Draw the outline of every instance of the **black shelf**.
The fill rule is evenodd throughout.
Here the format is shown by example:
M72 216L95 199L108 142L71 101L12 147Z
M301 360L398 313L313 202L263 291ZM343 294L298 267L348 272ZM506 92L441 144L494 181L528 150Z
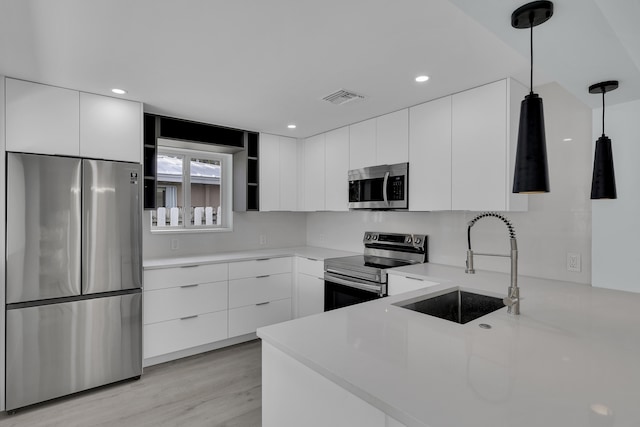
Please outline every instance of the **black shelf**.
M259 211L259 153L259 134L250 132L247 135L247 144L246 148L248 157L247 166L247 180L248 184L247 189L247 211Z
M234 211L259 211L259 205L259 134L254 132L245 132L245 150L239 152L234 155Z
M144 132L143 141L143 156L144 160L143 175L144 175L143 204L145 210L151 210L156 208L157 180L157 147L158 121L156 116L149 114L144 114L143 130Z

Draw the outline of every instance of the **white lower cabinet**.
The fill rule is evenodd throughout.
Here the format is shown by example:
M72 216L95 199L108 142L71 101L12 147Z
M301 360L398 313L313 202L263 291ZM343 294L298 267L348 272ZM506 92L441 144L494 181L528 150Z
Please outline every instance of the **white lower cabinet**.
M291 298L274 301L269 301L232 309L229 310L229 337L233 337L256 332L257 328L286 321L291 319Z
M297 271L295 289L295 316L296 318L324 312L324 261L305 257L296 257Z
M223 263L219 264L194 264L182 266L156 269L144 270L144 287L145 291L159 289L178 287L187 285L214 282L225 281L228 279L228 264Z
M292 319L292 257L278 257L217 264L197 264L175 267L148 269L144 271L144 359L151 359L150 364L157 363L201 351L206 351L208 347L196 348L209 345L224 346L226 339L256 332L256 328ZM229 340L229 345L238 342Z
M395 295L437 285L440 283L429 281L424 279L407 276L396 275L394 274L389 274L388 276L388 290L387 288L388 295Z
M227 310L219 312L189 316L178 319L150 324L144 326L144 358L146 359L221 340L227 339Z
M248 305L258 304L281 299L291 298L291 273L284 273L272 275L264 275L251 278L236 279L229 282L229 308L236 308Z
M229 297L229 338L255 332L257 328L291 319L292 271L292 257L276 258L245 261L230 264Z
M297 277L297 313L296 317L303 317L324 312L324 279L321 278L299 273Z
M145 285L144 296L144 358L147 359L226 339L228 335L228 321L227 317L228 305L228 264L194 265L148 270L144 274Z
M292 270L292 257L278 257L276 258L261 258L253 260L234 262L229 264L229 279L249 278L264 275L269 275L283 273L290 273Z
M146 291L144 297L144 310L145 324L155 323L167 320L177 319L199 314L221 311L227 309L227 298L228 288L227 281L224 282L184 285L172 288Z

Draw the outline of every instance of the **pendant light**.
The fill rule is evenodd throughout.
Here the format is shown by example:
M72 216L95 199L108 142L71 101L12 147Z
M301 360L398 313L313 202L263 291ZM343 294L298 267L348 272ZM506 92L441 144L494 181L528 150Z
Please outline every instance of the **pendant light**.
M596 141L591 192L591 199L617 199L611 140L604 134L605 105L604 96L606 92L609 92L618 88L618 81L607 81L595 84L589 87L589 92L593 94L602 94L602 136Z
M546 142L542 99L533 92L533 28L547 21L553 14L553 3L549 1L534 1L518 8L511 15L511 26L518 29L530 28L530 57L531 61L530 74L530 92L521 103L520 117L513 185L513 193L538 193L549 192L549 182L546 149Z

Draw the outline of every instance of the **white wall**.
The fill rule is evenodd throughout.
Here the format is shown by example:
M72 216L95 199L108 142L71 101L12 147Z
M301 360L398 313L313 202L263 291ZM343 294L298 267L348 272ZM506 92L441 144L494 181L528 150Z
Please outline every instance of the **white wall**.
M633 102L606 107L605 132L612 140L612 145L618 198L614 200L592 200L593 266L593 286L640 292L640 281L637 267L640 266L640 179L640 101ZM592 150L596 140L602 134L602 108L593 111L593 123Z
M252 212L234 213L233 221L234 231L230 232L205 232L183 233L150 233L150 214L145 211L143 215L143 247L145 259L213 254L213 253L297 246L306 245L306 214L293 212ZM171 250L171 239L176 239L178 243L178 250ZM260 246L260 235L266 235L267 244Z
M591 127L592 113L590 109L555 83L539 87L537 91L544 101L551 193L529 196L529 212L505 214L514 223L518 238L520 274L583 283L591 283L591 216L590 189L592 160ZM464 267L466 252L466 237L467 223L476 212L380 212L366 211L341 213L310 213L307 218L307 244L362 252L362 237L365 230L380 231L425 233L429 235L429 260L433 262ZM499 220L484 219L472 228L472 247L478 251L507 253L509 246L506 228ZM509 272L509 263L507 259L479 257L474 262L477 269L488 269ZM578 273L566 271L567 252L580 253L582 258L582 271ZM564 138L573 138L565 143Z

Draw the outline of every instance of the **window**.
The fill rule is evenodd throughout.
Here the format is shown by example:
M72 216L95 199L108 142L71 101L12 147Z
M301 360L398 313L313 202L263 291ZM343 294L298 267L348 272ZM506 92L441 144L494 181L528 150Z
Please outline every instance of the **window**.
M157 209L151 212L151 226L153 231L178 231L206 229L215 230L228 230L232 228L231 193L232 155L226 154L159 146L157 156Z

